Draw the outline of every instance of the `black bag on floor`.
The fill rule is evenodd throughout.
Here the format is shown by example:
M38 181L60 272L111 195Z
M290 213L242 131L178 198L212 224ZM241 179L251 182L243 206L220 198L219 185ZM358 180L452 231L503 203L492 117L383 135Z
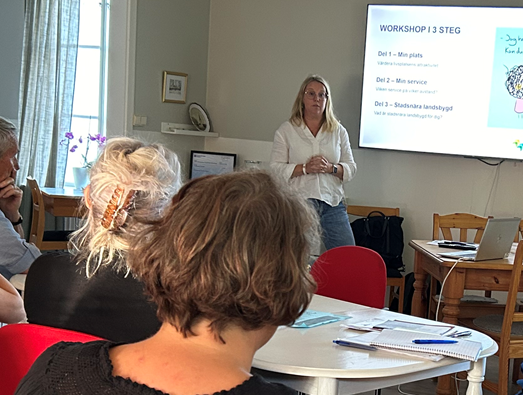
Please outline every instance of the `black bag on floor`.
M381 211L373 211L366 217L355 220L351 224L355 239L356 245L369 248L379 253L382 257L386 265L388 277L401 277L401 272L404 268L402 256L404 246L402 224L404 218L397 216L385 216Z

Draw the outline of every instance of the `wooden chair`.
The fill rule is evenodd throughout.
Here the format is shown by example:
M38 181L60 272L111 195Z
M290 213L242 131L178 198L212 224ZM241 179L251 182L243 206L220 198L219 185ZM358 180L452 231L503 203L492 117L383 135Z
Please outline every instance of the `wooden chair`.
M73 331L55 328L32 324L11 324L0 328L0 348L2 351L2 358L0 358L0 395L12 395L15 391L20 381L26 374L33 363L48 347L61 341L86 342L100 340L101 338L87 334Z
M523 240L523 218L520 222L518 230L516 233L514 240L515 243L518 243L522 238Z
M459 230L459 241L479 243L483 235L489 217L483 217L468 213L456 213L445 215L440 215L434 212L433 217L433 240L438 240L442 239L449 240L456 240L452 233L452 229ZM487 302L463 301L460 305L460 312L459 319L475 318L479 315L502 312L505 306L494 302ZM438 300L437 293L437 280L431 278L430 288L429 309L429 318L441 320L442 316L441 310L444 305L444 300L440 304L440 311L437 318L435 316ZM491 291L485 291L485 298L491 298ZM442 236L440 238L440 231Z
M467 213L457 213L445 215L440 215L434 212L433 217L433 240L438 240L440 230L444 240L455 240L450 229L459 229L459 241L466 242L468 241L468 230L476 231L472 240L475 243L480 243L485 227L489 217L482 217Z
M518 359L523 358L523 312L516 311L516 306L518 289L520 285L523 265L523 241L519 241L514 260L507 299L503 315L493 315L481 316L474 319L465 320L467 326L484 333L491 337L497 342L499 349L497 353L499 360L498 383L487 380L483 381L483 387L488 390L500 395L504 395L508 393L508 385L509 365L510 359ZM518 371L519 367L515 360L514 373Z
M37 181L31 177L27 177L27 184L31 191L33 205L31 225L29 241L34 244L41 250L66 250L68 247L68 237L71 231L44 231L45 227L45 211L43 197L39 187Z
M318 285L316 294L376 308L384 308L386 286L386 268L382 257L376 252L368 248L357 246L343 246L328 250L321 255L312 266L311 273Z
M387 287L389 287L389 307L394 299L398 299L398 312L402 313L403 311L405 287L405 277L401 276L400 278L394 277L387 277ZM379 211L388 216L400 216L400 208L379 207L352 205L347 205L347 213L350 215L362 217L367 217L372 211Z

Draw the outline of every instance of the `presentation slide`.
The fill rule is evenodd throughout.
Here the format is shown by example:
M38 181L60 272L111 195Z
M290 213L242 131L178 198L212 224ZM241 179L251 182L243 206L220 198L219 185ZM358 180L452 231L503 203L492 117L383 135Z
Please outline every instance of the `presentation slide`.
M363 147L493 158L523 159L523 8L517 8L412 6L368 5L359 146Z

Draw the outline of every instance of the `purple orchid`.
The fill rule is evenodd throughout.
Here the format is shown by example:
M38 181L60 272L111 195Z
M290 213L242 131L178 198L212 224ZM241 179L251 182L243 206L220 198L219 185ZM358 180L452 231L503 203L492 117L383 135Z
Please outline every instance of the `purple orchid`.
M84 144L84 140L86 141L85 148L85 153L81 153L84 163L83 167L88 168L92 167L92 162L88 162L89 146L91 141L96 141L99 149L105 146L106 138L99 133L95 135L88 133L86 137L80 135L77 139L77 143L69 147L69 152L75 152L79 149L80 145ZM65 139L60 141L60 145L64 146L65 145L69 146L71 141L75 139L74 134L70 131L65 134Z

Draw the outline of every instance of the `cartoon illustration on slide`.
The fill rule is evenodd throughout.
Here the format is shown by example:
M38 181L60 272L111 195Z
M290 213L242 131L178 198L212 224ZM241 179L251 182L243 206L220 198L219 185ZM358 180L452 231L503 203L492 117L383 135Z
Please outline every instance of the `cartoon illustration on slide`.
M515 66L509 71L507 73L508 78L507 79L505 85L510 95L516 98L516 102L515 104L514 111L519 114L523 114L523 65Z
M488 127L499 129L519 130L523 129L523 28L519 28L497 27L495 35L491 74L491 85L489 102ZM519 145L523 142L523 138L520 138L521 141L515 144L515 138L507 136L506 144L514 144L519 149Z

